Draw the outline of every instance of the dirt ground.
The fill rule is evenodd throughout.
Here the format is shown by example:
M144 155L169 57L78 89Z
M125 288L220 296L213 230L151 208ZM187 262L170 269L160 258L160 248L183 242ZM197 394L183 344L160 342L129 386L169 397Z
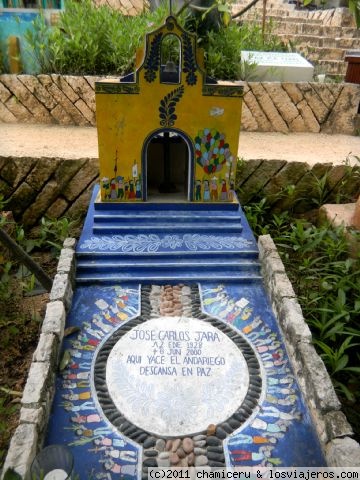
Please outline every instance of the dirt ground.
M324 163L342 164L349 154L360 156L360 137L353 136L304 133L297 133L287 134L277 133L241 132L238 155L246 159L274 159L301 162L306 162L312 165L319 162ZM96 158L98 153L96 128L92 127L16 124L0 124L0 156L54 157L67 158Z
M2 276L5 263L9 260L14 261L9 283L5 282L0 292L0 349L1 353L0 360L0 471L4 461L9 441L18 423L21 398L34 351L37 345L41 327L41 322L44 317L45 310L49 297L48 293L44 292L40 285L36 285L36 290L27 295L25 287L30 278L19 276L17 263L11 255L4 249L0 249L0 277ZM33 253L33 259L40 264L52 278L56 271L57 259L49 252L38 251Z

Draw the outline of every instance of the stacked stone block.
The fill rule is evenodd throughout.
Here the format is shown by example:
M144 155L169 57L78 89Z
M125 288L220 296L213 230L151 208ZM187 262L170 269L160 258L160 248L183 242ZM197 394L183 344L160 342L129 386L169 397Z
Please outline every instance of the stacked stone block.
M144 0L93 0L93 3L98 6L105 5L115 10L119 11L123 14L132 16L141 13L143 10L148 8L149 4L148 0L142 1Z
M6 208L13 212L15 219L29 228L38 224L41 217L45 215L51 218L67 217L73 219L82 218L86 213L94 184L98 179L98 162L95 158L79 159L0 157L0 190L8 202ZM327 202L336 203L338 195L346 195L349 200L356 198L360 188L360 175L350 175L350 167L346 165L316 164L311 166L305 162L288 162L284 160L263 160L259 159L244 161L239 164L237 175L238 182L236 186L242 205L256 199L260 195L267 195L268 203L280 211L295 207L298 212L310 210L308 200L317 196L316 180L326 175L327 179ZM290 185L294 188L292 195L284 194L284 188Z

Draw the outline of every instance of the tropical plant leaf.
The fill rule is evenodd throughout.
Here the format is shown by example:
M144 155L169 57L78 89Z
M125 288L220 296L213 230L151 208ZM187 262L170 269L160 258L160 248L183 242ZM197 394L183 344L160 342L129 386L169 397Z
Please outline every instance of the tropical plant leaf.
M3 479L4 480L22 480L22 476L17 472L14 469L10 468L5 472Z

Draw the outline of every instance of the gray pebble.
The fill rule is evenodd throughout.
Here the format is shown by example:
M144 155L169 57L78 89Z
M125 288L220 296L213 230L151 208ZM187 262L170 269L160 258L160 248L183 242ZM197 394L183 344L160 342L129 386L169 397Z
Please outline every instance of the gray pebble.
M147 467L157 467L158 465L158 463L156 459L154 458L148 458L144 460L143 465Z
M209 436L208 438L207 436L207 445L212 446L218 446L222 444L221 440L219 440L219 438L213 436Z
M196 467L203 466L208 464L208 459L205 455L202 455L195 457L195 465Z
M206 450L207 449L196 447L194 449L194 454L197 455L206 455Z
M146 450L144 451L144 455L147 457L156 457L158 455L158 451L156 449L152 449L150 450Z
M170 452L166 451L168 452L161 452L159 455L159 459L169 459L170 455Z
M205 446L206 444L206 440L200 440L195 442L194 441L194 445L197 447L201 447L200 448Z
M159 467L170 467L170 459L168 458L158 458L157 461Z
M165 440L161 439L158 439L155 444L156 448L159 452L163 452L165 449Z
M197 435L193 437L193 441L195 442L199 441L206 440L206 435L199 434L201 435Z
M149 435L145 432L143 432L137 436L135 436L134 435L133 440L139 443L142 443L148 436Z
M222 428L218 426L216 429L216 437L220 439L225 439L227 436L227 432Z
M148 449L149 448L154 447L155 443L156 443L156 439L154 437L150 436L144 441L143 445L144 449Z
M208 457L209 461L212 460L212 461L221 462L223 463L225 461L225 457L224 457L223 453L220 453L208 452Z
M209 446L207 449L208 452L219 453L223 453L223 447L221 446Z
M251 415L253 411L253 405L249 404L246 399L243 403L241 408L249 415Z
M228 421L228 423L231 427L233 429L237 429L241 424L242 423L234 418L230 418Z
M230 425L226 422L223 423L219 426L224 430L228 433L232 433L232 429L233 430Z
M209 459L209 466L214 467L224 467L225 463L226 462L222 462L212 461L214 460L210 461Z

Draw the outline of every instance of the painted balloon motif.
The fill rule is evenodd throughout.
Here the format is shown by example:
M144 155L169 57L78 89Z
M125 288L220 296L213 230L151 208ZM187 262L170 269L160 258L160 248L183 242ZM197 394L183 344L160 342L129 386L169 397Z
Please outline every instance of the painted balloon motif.
M206 174L212 174L221 170L223 166L230 158L232 156L229 148L229 144L225 142L225 133L220 133L214 129L206 129L199 131L197 136L195 138L195 152L197 163L202 166Z

